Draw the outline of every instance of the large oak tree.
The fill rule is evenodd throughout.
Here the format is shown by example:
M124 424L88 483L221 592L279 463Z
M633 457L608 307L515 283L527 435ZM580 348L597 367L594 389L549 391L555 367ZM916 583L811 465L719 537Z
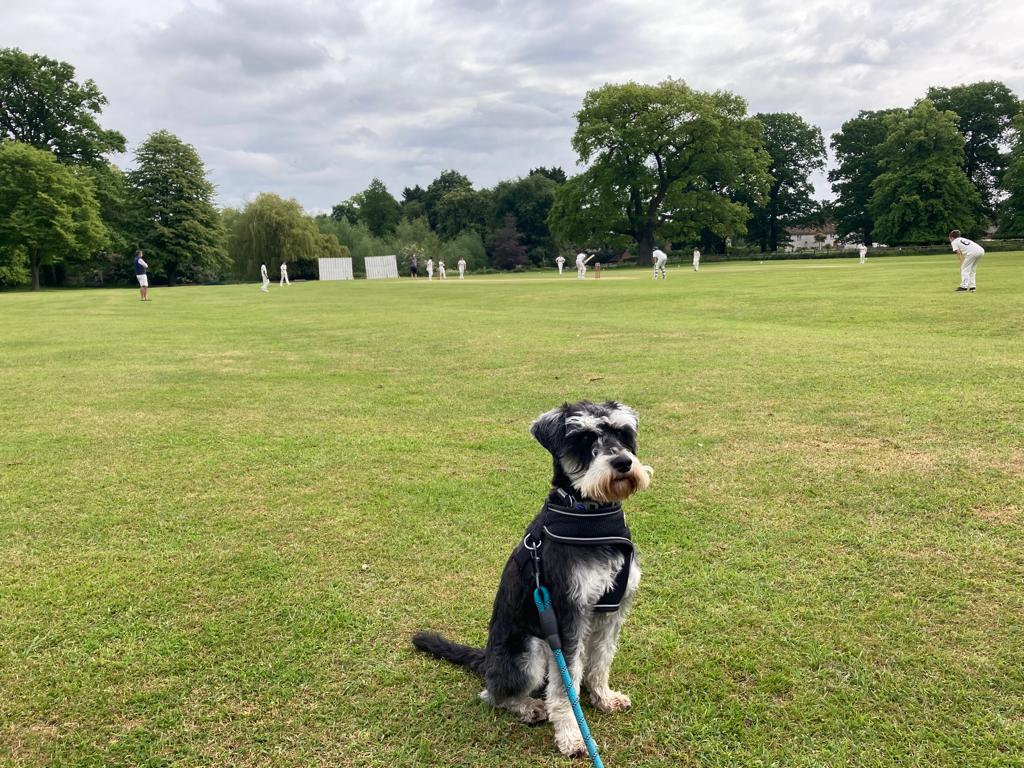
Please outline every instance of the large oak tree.
M907 111L899 108L876 111L861 111L858 116L843 123L839 132L832 134L831 143L837 166L828 174L836 199L834 210L838 234L842 237L853 234L862 242L870 246L876 240L875 229L875 216L870 204L874 190L872 184L881 172L879 161L880 149L888 134L887 117L903 114Z
M762 252L775 251L787 242L785 227L796 223L814 211L813 186L810 180L811 172L824 168L825 152L824 140L820 129L807 123L796 113L760 113L755 116L763 127L765 147L771 159L769 173L772 179L764 202L748 201L752 216L748 226L748 239L757 242Z
M97 119L107 101L94 82L88 79L81 83L76 82L73 65L36 54L30 55L13 48L0 49L0 139L12 139L50 152L62 162L81 163L102 163L104 154L125 151L125 138L121 133L101 128Z
M928 89L927 97L938 109L954 112L957 116L956 126L964 138L964 171L979 191L987 214L991 215L995 208L999 184L1008 162L1006 150L1014 118L1021 110L1021 102L1004 83L996 81L984 81L949 87L933 87Z
M581 162L589 164L588 169L558 187L548 222L553 233L564 240L608 246L636 242L640 258L648 260L657 239L693 239L705 229L723 236L744 232L749 213L746 206L732 198L741 193L749 199L760 199L768 188L768 157L763 148L760 122L748 116L745 100L728 92L701 92L671 78L655 86L632 83L606 86L588 93L577 116L578 124L572 142Z
M875 232L880 240L892 245L943 242L950 230L956 228L971 232L979 225L978 213L981 202L980 195L964 171L964 140L956 126L957 114L938 110L928 99L922 99L908 112L889 115L885 120L886 138L878 149L877 157L881 174L871 183L872 196L869 208L874 218Z

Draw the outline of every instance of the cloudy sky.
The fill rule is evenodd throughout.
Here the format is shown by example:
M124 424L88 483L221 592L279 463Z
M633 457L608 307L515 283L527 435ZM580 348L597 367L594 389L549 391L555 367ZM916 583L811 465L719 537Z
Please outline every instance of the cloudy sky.
M398 198L404 185L427 184L444 168L458 169L482 187L541 165L576 166L569 142L583 93L604 83L679 78L700 89L730 89L746 98L752 111L795 111L829 135L859 110L909 104L929 87L997 78L1024 97L1024 5L1016 1L917 0L713 0L501 1L454 0L265 2L253 0L0 0L0 47L15 47L74 63L80 79L93 78L110 101L101 122L126 134L131 149L153 131L165 127L196 147L211 171L222 205L235 205L264 190L296 198L309 210L325 209L361 190L378 175Z

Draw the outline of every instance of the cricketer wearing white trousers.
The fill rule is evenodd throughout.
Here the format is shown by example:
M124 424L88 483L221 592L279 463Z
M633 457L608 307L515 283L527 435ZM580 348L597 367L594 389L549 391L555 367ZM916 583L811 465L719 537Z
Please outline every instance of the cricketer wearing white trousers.
M700 260L701 256L699 249L694 249L693 254L693 267L694 271L699 271Z
M438 263L439 280L446 280L446 270L445 265L443 260L439 260Z
M460 258L460 259L457 263L459 274L459 278L460 280L464 279L465 270L467 265L466 261Z
M261 264L261 278L262 282L261 287L261 291L265 292L269 292L269 282L270 284L267 268L265 264Z
M978 263L985 252L983 248L975 242L959 235L959 231L955 230L950 236L952 249L961 258L961 284L957 291L976 291L976 272Z
M290 282L288 276L286 263L282 262L280 266L280 286L290 285Z
M582 280L585 279L586 273L586 261L587 261L585 253L582 252L576 255L576 264L578 272L578 279Z
M668 255L661 250L656 248L652 254L654 260L653 275L653 279L658 279L660 270L662 280L663 279L667 279L666 266Z
M867 252L868 250L865 244L861 244L858 249L859 255L859 263L863 265L866 261Z
M559 276L563 274L563 269L566 259L561 255L556 258L556 262L558 269Z
M433 276L434 268L434 264L433 259L428 259L426 266L428 277L428 281L432 280Z

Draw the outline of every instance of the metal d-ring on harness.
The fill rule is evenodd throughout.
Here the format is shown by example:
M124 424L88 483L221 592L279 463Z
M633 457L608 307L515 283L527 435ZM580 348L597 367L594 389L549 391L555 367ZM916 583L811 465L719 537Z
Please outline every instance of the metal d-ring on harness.
M535 588L533 596L538 612L542 631L556 661L570 703L589 755L595 768L605 768L599 755L597 746L591 734L574 687L561 647L560 633L555 613L552 606L550 594L545 586L541 584L541 561L539 552L542 542L533 538L529 532L523 538L523 546L530 552L534 566Z

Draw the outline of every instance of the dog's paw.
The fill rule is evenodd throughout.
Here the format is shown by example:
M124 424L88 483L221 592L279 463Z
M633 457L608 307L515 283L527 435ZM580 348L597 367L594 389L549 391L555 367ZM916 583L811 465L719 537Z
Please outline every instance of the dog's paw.
M564 756L571 757L584 757L588 755L586 745L577 728L575 733L569 732L556 732L555 739L557 748Z
M521 721L527 724L538 724L547 721L547 714L545 702L541 699L534 698L529 700L524 706L520 713L520 717Z
M592 702L597 709L604 713L614 713L626 711L631 707L631 700L628 695L614 691L609 691L601 696L594 694L591 697Z

